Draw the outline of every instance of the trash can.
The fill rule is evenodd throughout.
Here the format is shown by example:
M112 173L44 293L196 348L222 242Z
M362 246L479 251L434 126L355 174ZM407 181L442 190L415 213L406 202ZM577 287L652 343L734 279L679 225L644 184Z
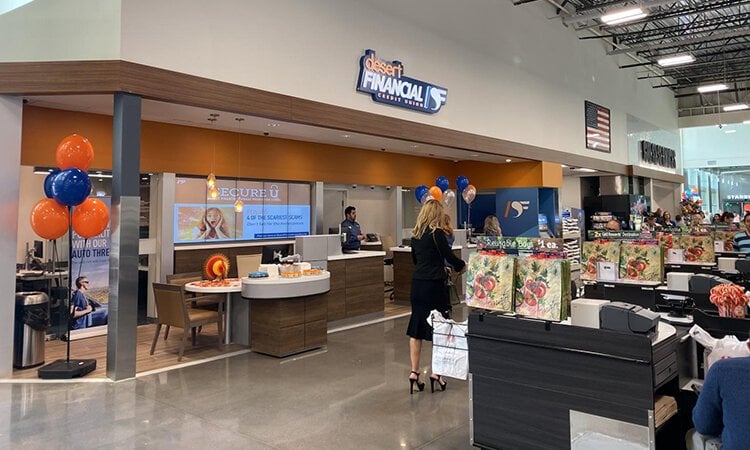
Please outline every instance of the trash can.
M44 363L45 337L46 331L49 326L49 300L47 294L40 292L17 292L15 296L15 314L13 364L15 368L23 369L40 365Z

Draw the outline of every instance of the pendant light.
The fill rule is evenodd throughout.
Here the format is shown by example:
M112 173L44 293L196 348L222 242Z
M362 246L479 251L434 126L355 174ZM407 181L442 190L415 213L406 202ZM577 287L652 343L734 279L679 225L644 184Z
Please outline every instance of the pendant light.
M207 177L206 182L210 197L214 199L218 197L218 190L216 187L216 178L214 173L215 159L215 136L211 139L213 139L212 162L211 167L211 171ZM210 113L208 120L211 124L212 131L214 129L215 123L218 119L219 115L218 113Z
M236 181L236 188L238 183L241 172L241 163L240 165L241 157L241 137L240 128L241 122L245 120L244 118L238 117L234 119L238 122L238 146L237 159L238 175ZM240 190L236 189L237 195L234 204L234 209L236 213L242 213L243 211L244 205L240 197Z

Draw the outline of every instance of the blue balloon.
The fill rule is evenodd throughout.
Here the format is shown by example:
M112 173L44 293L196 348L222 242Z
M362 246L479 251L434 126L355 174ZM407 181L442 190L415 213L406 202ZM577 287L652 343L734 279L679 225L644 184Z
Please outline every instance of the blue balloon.
M47 198L53 198L52 185L56 176L60 173L60 169L54 169L45 177L44 184L44 193Z
M449 187L449 180L444 176L439 176L436 180L436 181L435 185L440 188L442 192L445 192Z
M465 188L469 185L469 181L467 177L465 176L459 176L456 181L456 183L459 193L462 193Z
M53 198L58 202L67 206L75 206L81 204L89 195L91 191L91 183L89 177L86 172L76 168L71 168L62 171L56 175L52 183L52 190Z
M425 194L429 192L429 188L425 185L420 185L415 188L415 196L417 200L417 201L421 203L422 199L422 198Z

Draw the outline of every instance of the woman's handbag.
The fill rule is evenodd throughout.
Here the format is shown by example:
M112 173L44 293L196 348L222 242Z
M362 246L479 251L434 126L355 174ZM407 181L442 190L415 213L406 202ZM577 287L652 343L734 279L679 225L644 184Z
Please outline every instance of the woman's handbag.
M461 296L458 287L458 282L460 284L461 274L456 272L450 267L446 267L446 278L445 283L448 290L450 303L452 305L459 305L462 301Z
M444 319L442 314L436 310L432 310L427 320L433 329L432 370L434 374L465 380L468 374L468 344L466 336L469 321L457 322L451 319Z

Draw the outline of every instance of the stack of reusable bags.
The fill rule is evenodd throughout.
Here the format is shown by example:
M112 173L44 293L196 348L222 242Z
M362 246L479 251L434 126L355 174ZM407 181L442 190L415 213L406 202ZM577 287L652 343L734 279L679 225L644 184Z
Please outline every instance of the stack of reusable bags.
M504 312L512 312L514 308L514 287L513 280L515 271L516 257L509 255L496 255L477 252L471 255L469 259L467 273L466 304L475 307Z
M615 241L598 240L596 241L587 241L583 243L583 249L581 265L581 280L596 280L597 276L597 262L611 262L619 264L620 258L620 241Z

